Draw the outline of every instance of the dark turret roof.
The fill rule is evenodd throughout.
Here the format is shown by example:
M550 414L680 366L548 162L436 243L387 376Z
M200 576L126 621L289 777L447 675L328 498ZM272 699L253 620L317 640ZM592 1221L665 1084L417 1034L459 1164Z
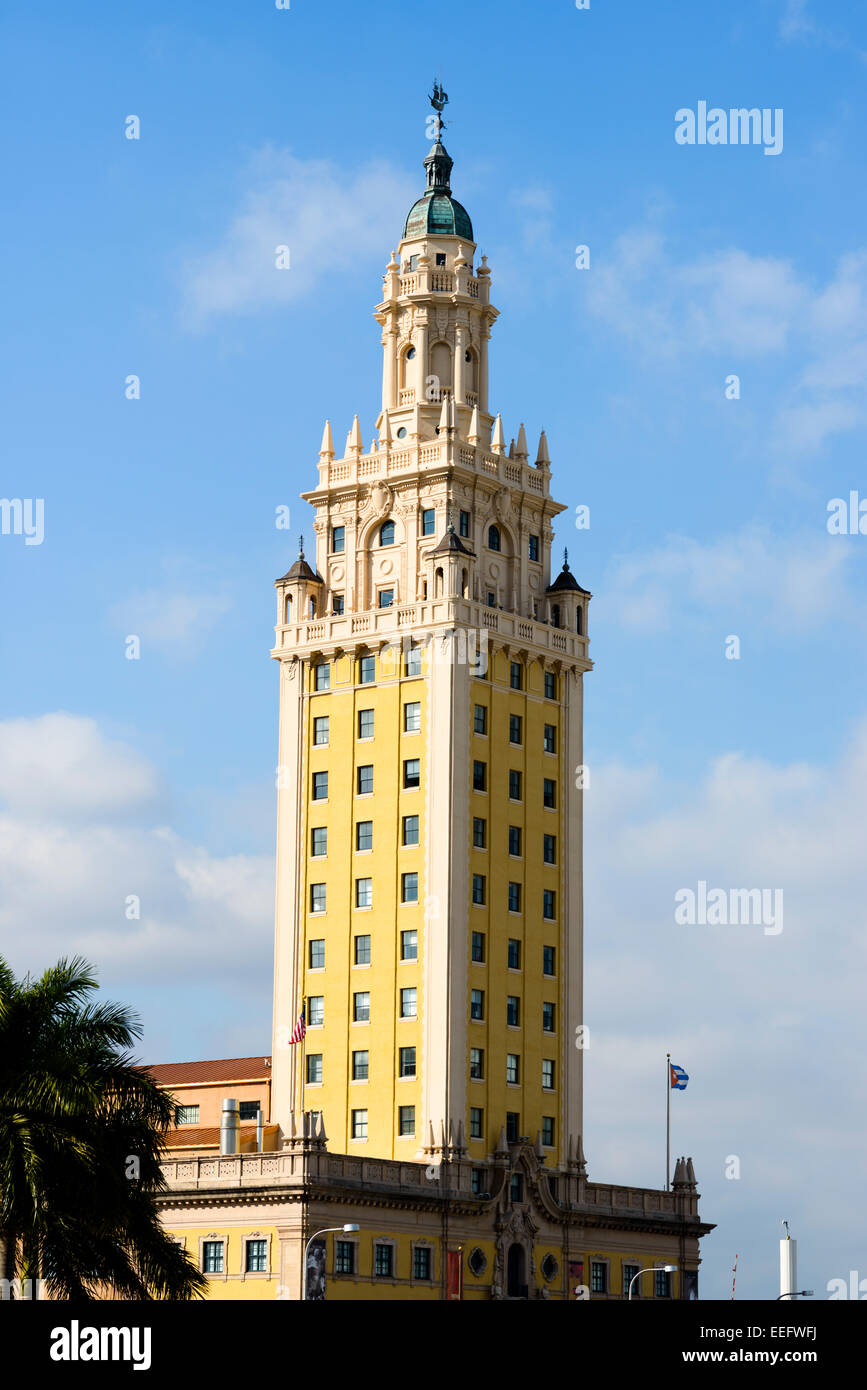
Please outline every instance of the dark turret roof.
M453 162L441 141L438 137L424 161L426 176L426 192L412 207L406 219L403 236L409 238L430 234L458 236L466 240L473 241L473 230L471 220L466 210L451 194L450 179Z
M563 592L577 592L589 595L590 591L582 588L577 582L574 576L569 569L567 553L564 553L563 568L553 583L545 591L549 594Z
M431 553L435 555L450 552L462 554L475 559L475 553L464 545L456 533L452 522L448 528L445 534Z
M298 557L287 573L276 582L297 581L305 581L322 585L325 581L310 567L305 558L303 548L303 537L301 537Z

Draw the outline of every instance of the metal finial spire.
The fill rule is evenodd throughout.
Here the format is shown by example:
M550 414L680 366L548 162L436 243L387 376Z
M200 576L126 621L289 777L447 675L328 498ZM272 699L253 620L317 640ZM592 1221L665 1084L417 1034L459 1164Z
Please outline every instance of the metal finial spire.
M449 99L442 86L440 81L435 80L432 92L429 99L431 105L437 114L436 123L436 140L439 141L441 136L442 131L446 123L442 120L442 112Z
M303 542L303 533L299 535L299 558L302 559L304 558Z
M568 549L564 546L564 556L563 569L567 571L569 570L568 557Z

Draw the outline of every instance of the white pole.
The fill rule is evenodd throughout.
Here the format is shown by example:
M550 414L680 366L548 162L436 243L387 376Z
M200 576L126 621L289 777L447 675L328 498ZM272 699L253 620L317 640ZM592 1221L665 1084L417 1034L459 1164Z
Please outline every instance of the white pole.
M670 1171L670 1094L671 1086L670 1063L670 1054L666 1053L666 1170L665 1191L669 1191Z
M797 1291L797 1241L787 1237L780 1240L780 1296L790 1296Z

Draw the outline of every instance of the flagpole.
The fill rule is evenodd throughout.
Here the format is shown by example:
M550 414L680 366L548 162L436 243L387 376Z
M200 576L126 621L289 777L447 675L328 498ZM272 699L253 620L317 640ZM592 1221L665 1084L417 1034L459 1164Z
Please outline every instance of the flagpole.
M669 1191L670 1165L670 1096L671 1084L670 1061L670 1053L666 1053L666 1170L665 1191Z
M300 1090L301 1098L300 1121L302 1138L304 1135L304 1129L305 1125L304 1116L304 1096L305 1074L305 1054L306 1032L306 999L302 997L302 1014L305 1024L301 1040L301 1085Z

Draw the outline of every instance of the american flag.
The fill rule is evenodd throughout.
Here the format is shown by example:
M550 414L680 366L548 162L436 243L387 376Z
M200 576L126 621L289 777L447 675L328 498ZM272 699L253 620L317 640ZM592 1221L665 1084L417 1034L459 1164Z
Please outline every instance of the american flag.
M290 1038L290 1045L299 1043L304 1039L306 1032L305 1009L303 1005L301 1013Z

